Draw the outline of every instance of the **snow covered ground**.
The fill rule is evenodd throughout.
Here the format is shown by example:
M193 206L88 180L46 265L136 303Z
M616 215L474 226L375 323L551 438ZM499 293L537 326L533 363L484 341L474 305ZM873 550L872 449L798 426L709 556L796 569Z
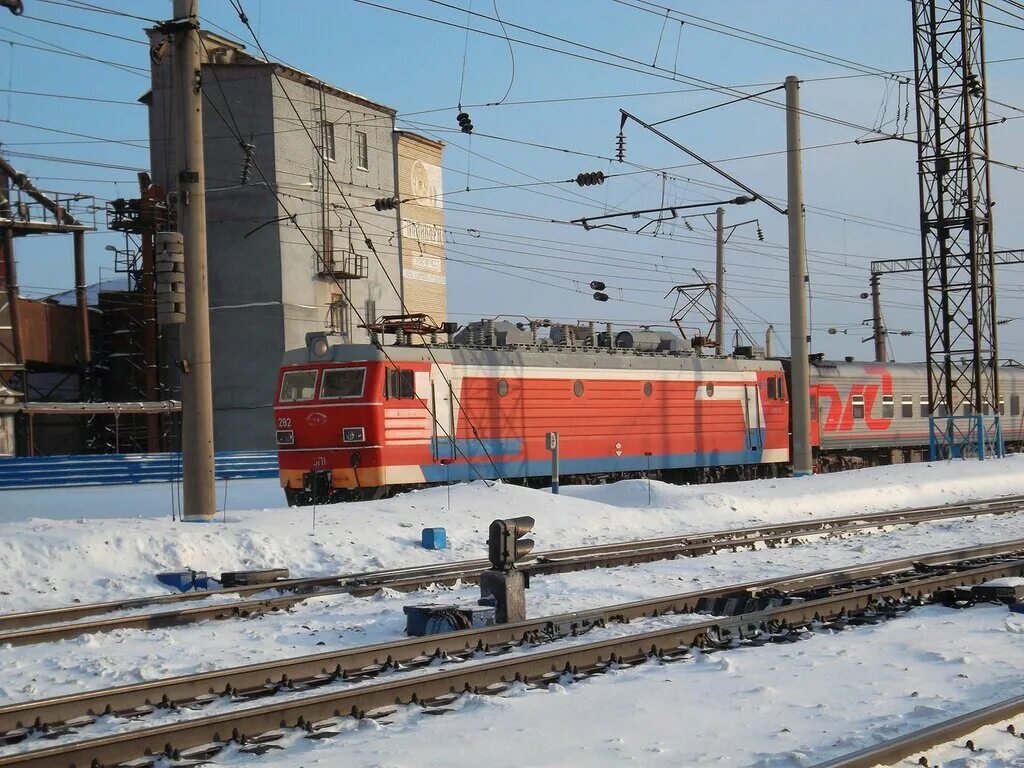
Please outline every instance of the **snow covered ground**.
M159 592L152 573L184 565L215 572L236 568L289 567L296 576L481 557L490 519L526 514L535 516L537 549L1024 493L1024 456L999 461L908 465L802 479L684 487L634 481L605 486L564 487L561 496L509 486L468 485L444 488L412 493L387 501L320 507L314 530L311 509L280 509L281 493L272 481L235 482L228 489L227 523L185 524L170 521L167 486L0 492L0 568L10 576L0 590L0 612ZM371 723L325 743L300 741L293 750L260 758L267 766L334 765L343 754L346 763L371 766L469 765L704 765L803 766L1013 695L1024 681L1024 618L998 606L957 612L927 607L886 625L815 637L798 645L728 652L677 665L650 665L540 692L460 700L459 712L439 719L401 712L381 733ZM154 631L122 631L43 646L0 647L0 704L220 667L399 638L404 624L401 606L438 597L425 593L311 599L288 613ZM761 578L1020 537L1024 513L968 521L949 521L780 549L735 553L539 578L528 594L530 615L541 615ZM446 526L452 548L434 553L417 546L421 526ZM997 768L1024 756L1013 744L998 751L1003 762L958 762L963 756L943 757L943 764ZM446 592L445 598L473 598L477 588L463 587ZM253 758L227 754L217 761L245 765ZM108 731L128 727L111 721Z
M493 518L531 514L537 521L534 537L537 550L805 518L869 512L1024 492L1024 455L997 461L905 465L806 478L710 485L678 486L640 480L595 486L563 486L562 496L508 485L469 484L451 487L449 508L447 488L429 489L382 501L319 507L314 514L311 508L282 509L283 496L275 481L235 481L228 485L226 522L186 524L170 520L171 488L164 484L93 488L63 488L0 492L0 572L20 575L0 585L0 612L152 594L163 589L154 579L155 572L189 567L215 574L225 570L286 567L296 576L328 574L480 557L484 555L487 526ZM450 547L439 552L418 547L422 527L445 526Z

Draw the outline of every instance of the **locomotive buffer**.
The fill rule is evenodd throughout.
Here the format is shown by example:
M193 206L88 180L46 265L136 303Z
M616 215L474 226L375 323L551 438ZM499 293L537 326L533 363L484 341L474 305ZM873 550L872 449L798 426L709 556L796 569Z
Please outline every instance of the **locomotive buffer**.
M516 561L530 553L534 546L534 541L522 538L533 529L536 520L528 515L514 518L494 520L489 526L488 545L488 558L492 567L483 572L480 579L481 600L493 600L495 605L495 619L497 623L512 623L527 620L525 590L528 585L528 575L514 567Z

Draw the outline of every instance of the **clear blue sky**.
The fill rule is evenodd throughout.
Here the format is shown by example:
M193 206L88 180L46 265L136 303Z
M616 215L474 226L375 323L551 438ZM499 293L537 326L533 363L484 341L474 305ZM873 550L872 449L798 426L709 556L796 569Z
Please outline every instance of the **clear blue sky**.
M467 0L449 0L454 9L426 0L379 0L379 4L452 23L446 26L345 0L241 0L257 34L271 56L397 109L403 126L446 140L445 179L449 249L449 305L455 320L498 314L665 323L673 305L664 295L676 282L695 282L694 266L713 277L713 237L705 220L692 219L692 233L676 222L644 236L551 223L609 211L716 200L736 195L724 180L699 166L630 174L590 189L560 182L584 171L620 172L686 166L689 158L634 125L627 127L629 165L611 164L620 106L653 121L720 103L729 97L693 88L685 77L757 90L781 83L789 73L803 78L803 108L868 127L903 119L908 93L887 79L753 44L651 13L610 0L496 0L503 20L594 47L600 54L508 26L510 37L602 59L617 53L634 72L512 42L516 72L505 105L468 107L477 131L470 141L454 130L458 102L481 106L501 100L509 86L513 60L498 23L476 16L471 25L499 37L465 34ZM44 188L87 193L103 199L135 194L133 170L148 165L146 109L133 103L148 88L148 55L141 20L68 7L68 1L25 0L26 14L18 19L0 10L0 141L14 163ZM809 148L804 154L814 351L869 358L869 302L863 300L870 260L920 256L915 149L905 142ZM716 3L664 0L672 8L890 71L912 68L910 5L905 0L815 1L720 0ZM758 218L766 239L759 243L752 225L737 230L728 249L730 307L755 337L772 321L787 349L786 219L762 204L727 208L727 223ZM785 147L784 113L777 109L748 101L670 123L664 129L707 158L720 159L776 152ZM916 276L884 278L885 314L898 360L923 357L920 280ZM31 296L72 286L70 238L50 237L19 243L19 277ZM1021 172L993 168L997 248L1024 248L1024 226L1020 222ZM785 194L785 157L770 154L723 163L729 171L766 196ZM989 67L990 97L1024 109L1023 61L1005 61ZM993 158L1024 166L1024 121L1014 120L990 129ZM203 25L255 47L227 0L202 0ZM1024 266L1000 269L1000 317L1024 317ZM805 116L804 146L853 141L863 131ZM1018 57L1024 31L989 25L986 50L990 60ZM113 276L105 246L117 238L101 232L89 237L89 279ZM170 0L119 1L104 7L155 19L171 15ZM1019 319L1001 328L1002 354L1024 358ZM127 70L26 46L58 47L125 65ZM598 305L585 286L592 278L606 281L612 301ZM117 104L31 96L14 90L117 100ZM484 134L572 150L580 155L489 138ZM473 11L493 17L494 0L473 0ZM992 112L1009 118L1024 114L1014 108L992 106ZM992 10L991 18L1024 27L1024 22ZM49 132L43 128L71 131L120 143ZM91 165L27 157L23 154L88 161ZM485 191L484 186L555 182ZM103 37L85 29L107 32L130 40Z

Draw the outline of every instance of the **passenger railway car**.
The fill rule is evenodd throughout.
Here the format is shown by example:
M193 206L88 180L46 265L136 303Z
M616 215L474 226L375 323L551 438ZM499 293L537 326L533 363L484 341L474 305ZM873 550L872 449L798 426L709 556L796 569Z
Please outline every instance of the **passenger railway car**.
M815 360L810 367L811 435L819 470L839 469L878 464L920 460L929 454L929 404L926 366L921 363L871 363ZM1024 370L1016 366L1000 368L1000 396L998 405L1004 441L1008 449L1016 449L1024 439L1024 416L1021 399L1024 394ZM958 404L956 415L970 415L969 407ZM939 414L945 414L945 403L940 403ZM788 377L789 361L784 361Z
M789 409L783 365L773 360L703 357L697 355L592 346L556 349L525 346L503 347L329 345L313 334L307 348L289 353L281 370L275 412L281 479L290 503L377 496L393 490L440 482L481 478L546 478L552 473L545 433L558 432L561 475L623 475L651 470L682 477L685 470L711 470L749 476L789 461Z
M706 358L684 348L680 338L646 331L596 334L576 326L547 340L506 323L498 334L493 323L475 323L453 343L442 345L330 344L325 333L308 334L306 347L288 353L279 374L275 414L281 483L291 504L380 497L395 491L437 483L487 478L546 483L552 472L545 434L558 432L561 476L625 477L649 472L676 481L747 478L787 471L790 458L789 360L765 359L754 354ZM929 450L929 413L925 365L814 360L810 369L811 437L817 471L922 459ZM1011 450L1024 442L1024 368L1002 368L1000 407L1004 440Z

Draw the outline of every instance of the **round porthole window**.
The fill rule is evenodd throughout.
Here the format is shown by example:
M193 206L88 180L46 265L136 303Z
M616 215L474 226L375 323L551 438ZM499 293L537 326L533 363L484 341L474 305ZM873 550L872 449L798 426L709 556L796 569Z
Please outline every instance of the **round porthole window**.
M705 389L707 397L713 397L715 388L713 383L706 383Z
M582 381L576 380L573 385L573 391L576 397L582 397L584 390L584 386Z
M497 383L497 392L500 397L504 397L508 394L509 390L509 385L506 379L500 379Z
M644 396L649 397L651 396L653 391L653 387L651 382L645 382L643 386L643 390Z

